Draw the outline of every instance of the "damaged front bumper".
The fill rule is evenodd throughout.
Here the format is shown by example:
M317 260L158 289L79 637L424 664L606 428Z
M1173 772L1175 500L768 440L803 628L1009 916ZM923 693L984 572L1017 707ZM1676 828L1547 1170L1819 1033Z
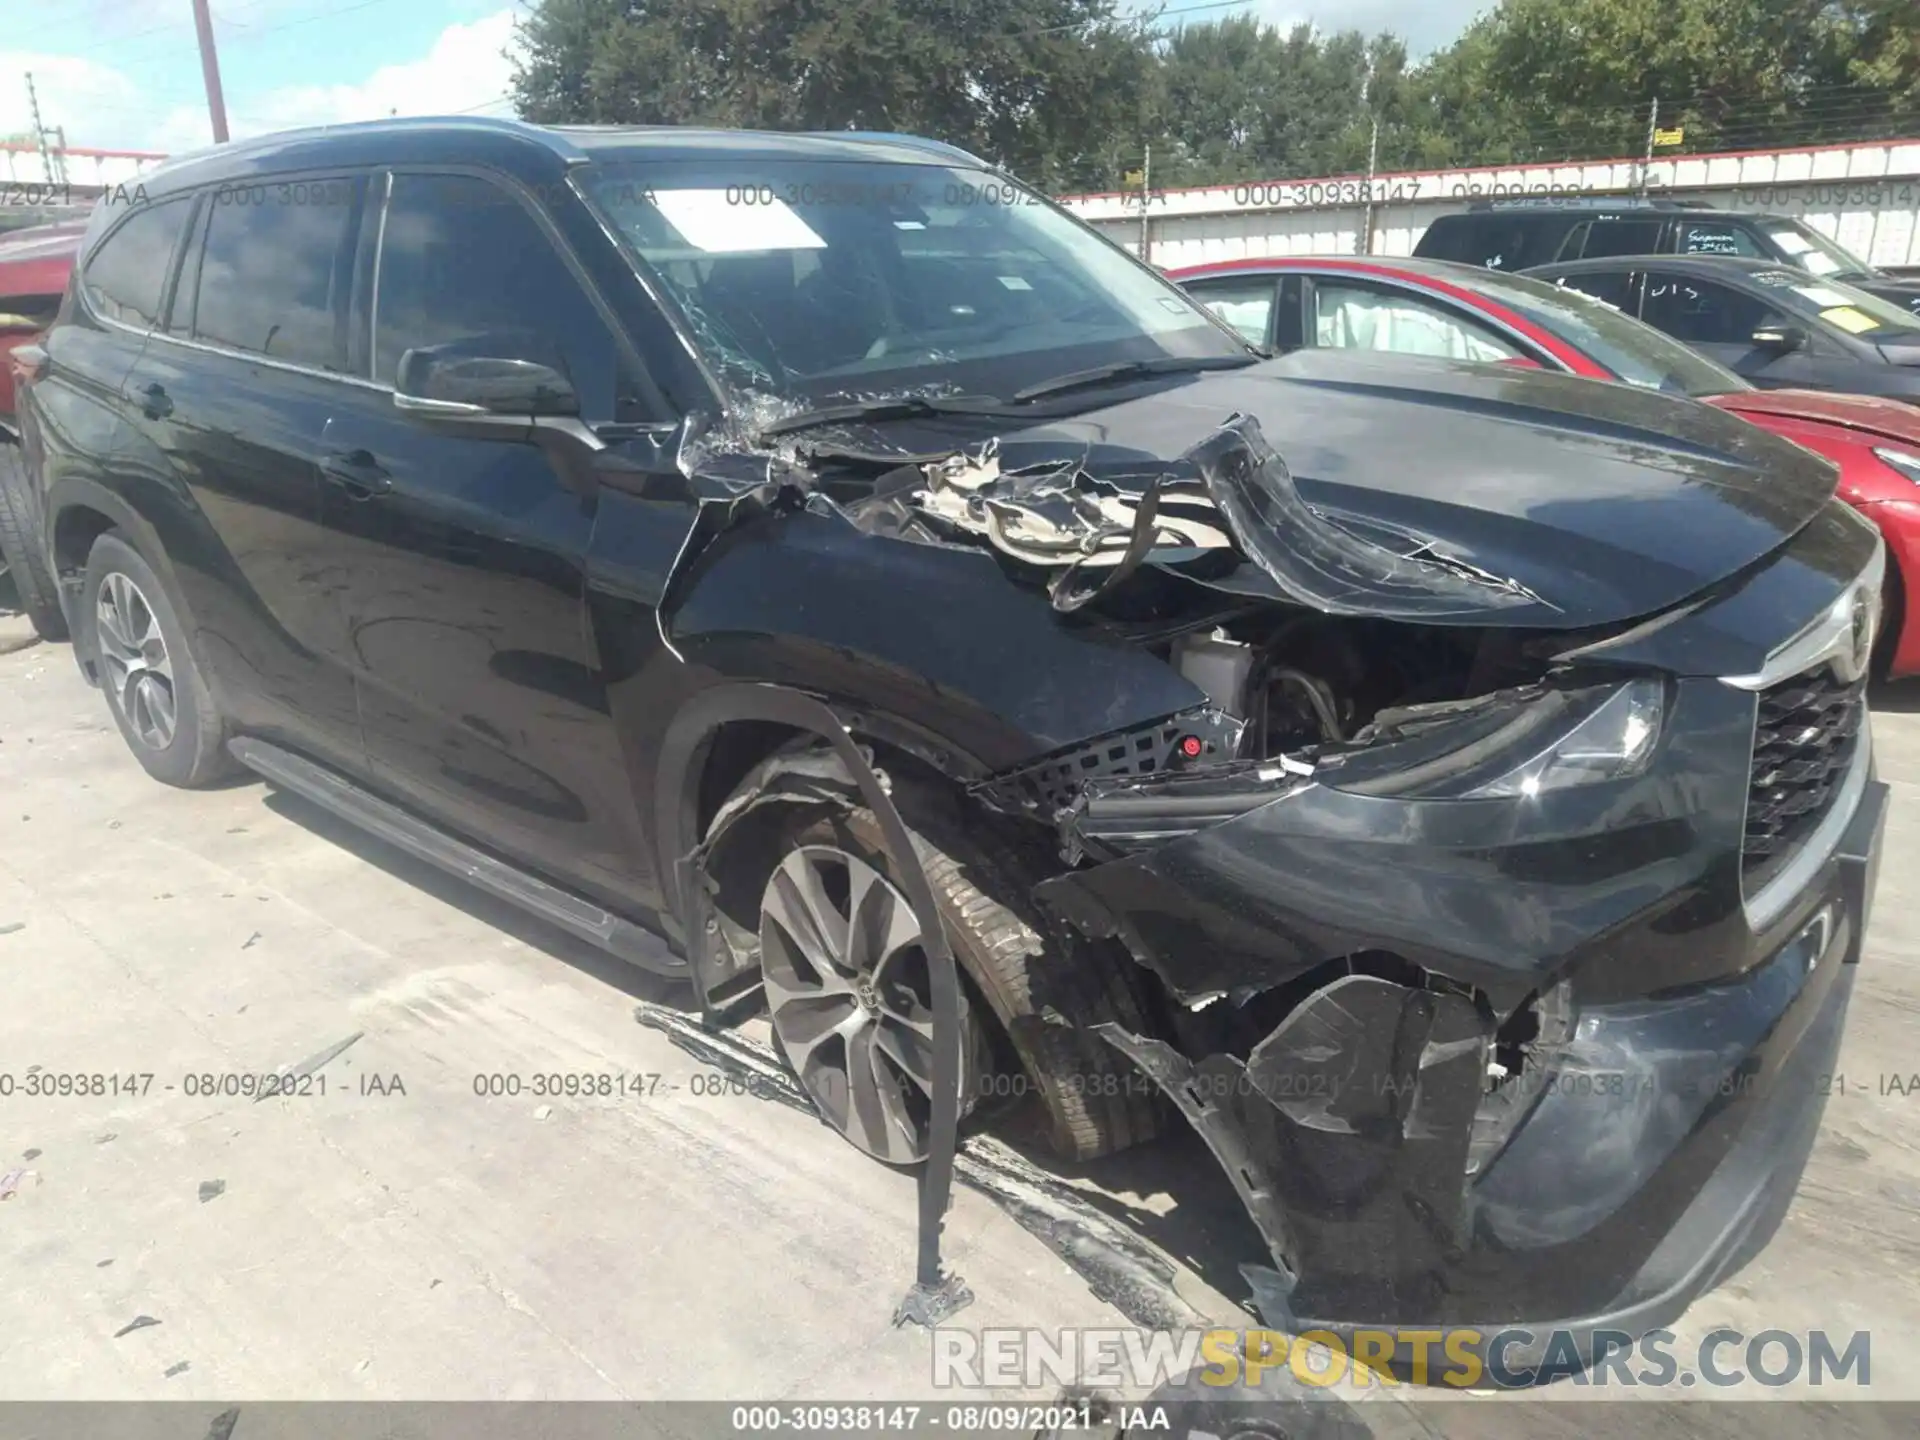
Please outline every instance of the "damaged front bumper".
M1755 697L1704 678L1675 682L1665 742L1646 773L1618 782L1502 799L1410 799L1356 794L1293 776L1279 798L1176 838L1043 883L1035 893L1077 929L1118 939L1159 978L1187 1024L1181 1047L1108 1027L1101 1032L1156 1080L1220 1159L1273 1254L1246 1272L1266 1322L1287 1330L1418 1326L1573 1333L1584 1358L1600 1332L1640 1333L1666 1324L1763 1246L1790 1200L1819 1123L1872 895L1888 790L1872 776L1871 739L1862 728L1825 814L1785 871L1743 868ZM1192 1043L1289 987L1283 1018L1252 1042ZM1531 1011L1538 1021L1516 1074L1489 1081L1505 1023ZM1529 1364L1527 1345L1508 1345L1502 1363L1516 1372Z

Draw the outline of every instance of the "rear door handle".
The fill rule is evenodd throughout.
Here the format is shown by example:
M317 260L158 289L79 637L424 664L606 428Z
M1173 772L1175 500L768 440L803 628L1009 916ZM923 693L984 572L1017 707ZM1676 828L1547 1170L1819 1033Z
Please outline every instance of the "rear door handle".
M142 412L149 420L157 420L165 418L173 412L174 406L164 387L157 382L150 382L139 391Z
M388 493L392 487L392 476L368 451L361 449L347 452L334 452L321 456L318 462L319 470L325 479L343 489L355 499L371 499Z

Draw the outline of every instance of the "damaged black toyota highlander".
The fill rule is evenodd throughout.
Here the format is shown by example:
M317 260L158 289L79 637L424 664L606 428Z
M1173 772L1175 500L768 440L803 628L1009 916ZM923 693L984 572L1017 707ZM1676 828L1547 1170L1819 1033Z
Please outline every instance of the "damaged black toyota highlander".
M950 1158L955 1118L997 1096L1034 1095L1060 1150L1083 1159L1148 1139L1176 1113L1215 1151L1272 1252L1246 1273L1270 1323L1644 1328L1664 1323L1764 1244L1791 1196L1817 1127L1868 914L1887 790L1875 780L1863 688L1882 591L1881 545L1811 454L1691 401L1504 367L1343 354L1266 358L1163 279L1032 192L956 150L903 137L562 130L443 120L352 126L231 146L148 174L142 204L101 207L23 405L35 516L86 667L142 764L169 783L202 784L235 760L625 956L688 978L716 1022L765 1006L782 1053L828 1123L888 1163Z

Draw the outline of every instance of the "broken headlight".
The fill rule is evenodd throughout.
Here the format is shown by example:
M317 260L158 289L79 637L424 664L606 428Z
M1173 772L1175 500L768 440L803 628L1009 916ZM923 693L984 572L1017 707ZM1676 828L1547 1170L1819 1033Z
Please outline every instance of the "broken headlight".
M1658 739L1664 710L1664 686L1655 679L1637 679L1617 689L1554 744L1502 775L1476 786L1468 794L1487 797L1530 796L1549 790L1628 777L1643 771Z
M1400 732L1403 736L1342 757L1340 764L1323 766L1316 777L1324 784L1365 794L1429 798L1518 798L1581 785L1626 778L1644 772L1657 744L1665 711L1665 685L1657 678L1645 677L1619 684L1491 697L1482 708L1455 708L1444 722Z

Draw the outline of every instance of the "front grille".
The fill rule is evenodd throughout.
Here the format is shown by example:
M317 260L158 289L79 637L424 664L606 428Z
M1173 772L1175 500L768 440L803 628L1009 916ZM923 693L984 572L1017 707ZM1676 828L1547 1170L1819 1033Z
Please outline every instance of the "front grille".
M1750 892L1784 865L1807 839L1831 806L1853 758L1865 710L1865 681L1844 682L1826 664L1776 683L1759 694L1743 850L1743 877Z

